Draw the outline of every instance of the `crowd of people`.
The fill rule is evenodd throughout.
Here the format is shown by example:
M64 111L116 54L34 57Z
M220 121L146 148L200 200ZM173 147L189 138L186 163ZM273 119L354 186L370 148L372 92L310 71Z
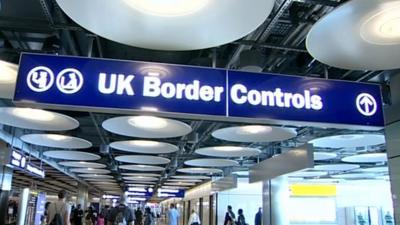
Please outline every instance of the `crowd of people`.
M132 210L126 203L125 198L121 198L118 205L114 207L105 206L98 212L94 207L90 206L88 209L84 210L80 204L71 209L66 201L66 192L61 190L58 194L58 201L51 203L46 203L45 208L45 214L42 218L42 225L134 225L154 225L156 216L149 207L145 208L144 212L139 208Z
M121 198L118 205L114 207L104 206L99 212L92 206L85 210L79 204L71 210L66 200L66 192L61 190L58 194L58 201L51 203L46 203L45 210L45 214L42 219L42 225L155 225L155 221L158 216L153 213L149 207L145 208L144 212L139 208L132 210L126 203L125 198ZM232 206L228 205L225 216L224 225L248 225L244 216L243 209L239 209L237 218L233 211ZM168 225L179 225L179 219L180 215L175 205L171 204L167 214L168 218ZM200 217L195 210L192 210L187 225L201 225ZM260 207L257 213L256 212L254 223L256 225L262 225L262 211Z

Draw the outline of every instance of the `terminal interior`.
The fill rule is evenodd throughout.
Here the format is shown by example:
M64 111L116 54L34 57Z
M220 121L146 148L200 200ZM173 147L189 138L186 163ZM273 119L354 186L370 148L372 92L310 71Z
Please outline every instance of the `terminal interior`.
M169 1L88 0L0 0L0 178L0 224L39 225L45 212L45 203L58 201L57 194L64 189L68 194L67 201L72 208L80 204L85 211L90 207L100 213L105 206L115 207L123 197L132 210L150 207L156 218L155 224L168 224L168 211L171 203L175 204L180 214L179 225L188 225L192 209L198 214L202 225L223 225L228 204L235 213L241 208L247 224L255 225L255 215L261 208L263 225L393 225L398 215L398 178L397 153L399 133L399 92L400 0L298 0L206 1ZM383 127L359 126L344 124L302 123L215 117L160 113L152 107L131 111L67 107L49 107L33 103L26 106L13 100L20 57L24 53L63 55L172 64L262 73L291 75L317 80L335 80L378 85L381 90L385 123ZM280 168L262 167L275 160L283 159L297 149L304 149L312 159L307 162L310 166L299 169L289 161L280 161ZM366 34L367 25L380 16L389 21L378 29L388 35L382 38L377 34ZM265 180L254 179L254 170L259 164L263 169L260 174L278 174ZM372 18L363 24L366 14ZM388 12L386 18L381 12ZM349 115L335 115L344 118Z

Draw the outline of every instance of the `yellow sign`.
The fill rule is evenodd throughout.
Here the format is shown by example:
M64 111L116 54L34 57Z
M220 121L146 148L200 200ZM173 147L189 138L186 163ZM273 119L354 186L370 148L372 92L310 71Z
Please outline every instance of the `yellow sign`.
M291 196L321 196L325 197L332 196L336 196L336 185L332 185L308 184L294 184L290 186L291 194Z

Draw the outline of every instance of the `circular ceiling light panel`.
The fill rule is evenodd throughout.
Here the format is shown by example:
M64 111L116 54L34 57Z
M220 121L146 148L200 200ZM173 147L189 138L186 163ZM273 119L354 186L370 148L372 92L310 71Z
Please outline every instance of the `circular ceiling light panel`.
M1 60L0 61L0 98L9 99L13 99L16 84L17 76L18 65Z
M315 152L313 153L314 157L314 160L317 161L331 160L336 158L337 156L337 154L333 153L319 152Z
M363 0L353 0L344 4L328 14L315 24L308 34L306 44L308 50L313 57L322 62L328 65L340 68L352 70L384 70L400 68L398 61L400 57L400 2L397 0L371 0L367 1Z
M182 182L186 182L195 183L202 182L202 180L197 180L181 179L168 179L167 182L171 182L174 183L179 182L177 183Z
M96 174L107 174L112 173L108 170L104 169L86 168L73 168L75 169L70 169L70 172L79 173Z
M298 171L300 172L296 172L288 174L289 177L304 177L302 178L315 177L325 176L329 173L326 172L320 171Z
M212 178L205 176L200 176L192 175L188 176L182 175L174 175L176 176L171 176L171 178L178 179L194 179L207 180Z
M110 147L117 150L135 153L148 154L166 154L175 152L179 150L177 146L167 143L153 141L141 140L135 140L133 141L124 141L114 142L110 144Z
M129 170L137 171L148 172L159 171L163 171L166 169L163 167L156 166L142 165L123 165L119 166L120 169Z
M189 134L192 130L190 126L180 121L150 116L126 116L122 117L118 117L109 119L104 121L102 125L104 129L112 133L131 137L148 138L170 138L183 136Z
M21 136L21 140L29 144L41 146L53 148L72 149L84 149L92 147L92 143L86 140L80 138L62 135L56 134L27 134L29 135L25 135Z
M124 180L131 181L156 181L160 180L158 178L150 177L132 176L134 177L123 177Z
M153 185L145 184L138 184L135 183L131 184L127 184L127 186L132 187L150 187Z
M58 4L69 17L84 28L96 34L113 41L132 46L151 49L164 50L188 50L203 49L222 45L240 39L253 31L267 19L276 1L270 0L254 0L249 4L241 0L145 0L117 0L113 1L105 0L57 0ZM104 11L113 16L108 18L104 16Z
M62 131L75 129L79 126L79 122L72 118L62 114L52 112L39 109L24 108L8 107L0 107L0 124L26 129L46 131Z
M189 189L189 187L175 186L170 186L164 185L166 186L162 186L162 189Z
M196 185L195 183L185 182L165 182L164 185L171 186L192 186Z
M368 179L375 178L376 174L372 173L350 173L346 174L332 175L331 177L339 179Z
M389 168L387 167L373 167L371 168L366 168L357 170L357 172L375 173L387 173L389 172Z
M94 179L94 178L99 179L113 179L114 177L110 175L98 174L78 174L79 177L85 178L89 178Z
M387 154L385 153L371 153L369 154L364 154L356 155L345 157L341 160L344 162L353 163L372 163L387 162Z
M223 171L219 169L207 168L197 168L191 167L193 168L182 168L177 170L177 172L185 173L196 174L210 174L223 173Z
M81 160L88 161L92 161L99 160L101 157L98 155L91 153L76 151L63 151L53 150L51 151L47 151L43 153L46 157L58 159L67 160L72 160L83 161Z
M235 142L273 142L287 140L297 136L295 129L289 128L276 127L256 125L251 125L247 126L230 127L217 130L212 133L212 136L218 139Z
M94 182L105 182L112 183L116 181L112 179L93 178L85 178L85 181L87 181L91 183Z
M111 182L91 182L92 185L98 186L102 186L105 187L103 186L112 187L117 187L118 189L119 185L118 184Z
M360 168L360 166L359 165L349 164L327 164L325 165L320 165L314 166L314 170L323 171L335 171L333 172L345 171L354 170Z
M216 157L222 157L226 158L233 157L247 157L256 156L260 154L261 152L259 149L246 147L234 146L217 146L213 147L207 147L198 149L194 152L200 155Z
M95 168L99 169L106 168L107 166L103 164L99 163L90 162L78 161L63 161L58 163L59 165L67 167L82 168Z
M122 176L136 176L151 177L161 177L161 174L151 173L121 173Z
M125 183L130 184L145 184L152 185L156 184L156 182L146 181L125 181Z
M114 159L117 161L127 163L138 164L153 165L157 165L166 164L170 163L170 160L166 158L156 156L138 155L126 155L122 156L118 156Z
M386 143L385 142L385 140L384 135L376 134L348 134L346 135L340 135L324 137L315 139L309 142L310 143L314 145L314 147L325 148L354 148L361 147L378 145Z
M228 167L239 166L239 164L237 161L225 159L196 159L192 160L189 160L184 162L185 165L199 167Z

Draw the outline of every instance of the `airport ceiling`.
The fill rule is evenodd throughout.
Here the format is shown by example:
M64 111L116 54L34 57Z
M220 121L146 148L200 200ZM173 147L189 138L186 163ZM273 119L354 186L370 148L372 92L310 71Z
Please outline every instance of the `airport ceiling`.
M149 50L127 46L102 38L84 29L67 17L54 0L0 0L0 59L17 63L21 52L30 52L86 56L145 61L237 69L242 69L249 65L247 61L255 56L261 71L266 72L364 82L374 82L382 84L383 90L387 90L386 82L391 71L350 71L327 66L313 59L307 52L305 45L306 35L314 23L323 16L345 1L321 0L277 0L272 13L268 18L257 30L240 40L215 48L191 51L182 51L178 52ZM176 170L182 167L185 160L200 157L193 153L195 149L202 147L229 144L229 142L219 140L212 137L211 133L217 129L238 124L197 120L181 120L193 127L193 132L182 137L164 139L160 140L179 146L180 152L168 156L172 160L166 167L158 183L163 182L170 176L175 174ZM99 153L103 156L100 162L105 163L117 182L122 185L121 173L114 158L122 153L114 151L100 153L100 149L112 142L129 139L110 133L103 129L101 125L103 121L116 115L82 112L68 112L62 112L77 119L80 123L80 127L65 134L85 139L93 143L93 147L87 151ZM258 157L245 157L238 160L242 168L246 168L262 160L304 143L313 138L327 135L353 133L347 130L321 129L306 127L296 127L298 133L297 137L282 142L260 143L252 143L245 146L258 147L263 153ZM376 152L386 151L382 145L372 149L354 149L340 151L341 157L367 151ZM27 181L17 178L15 184L27 185ZM11 106L12 102L3 99L0 105ZM224 170L225 175L232 173L232 167ZM333 163L340 161L338 157L328 162ZM54 189L60 189L64 185L54 185ZM33 131L23 130L25 134Z

